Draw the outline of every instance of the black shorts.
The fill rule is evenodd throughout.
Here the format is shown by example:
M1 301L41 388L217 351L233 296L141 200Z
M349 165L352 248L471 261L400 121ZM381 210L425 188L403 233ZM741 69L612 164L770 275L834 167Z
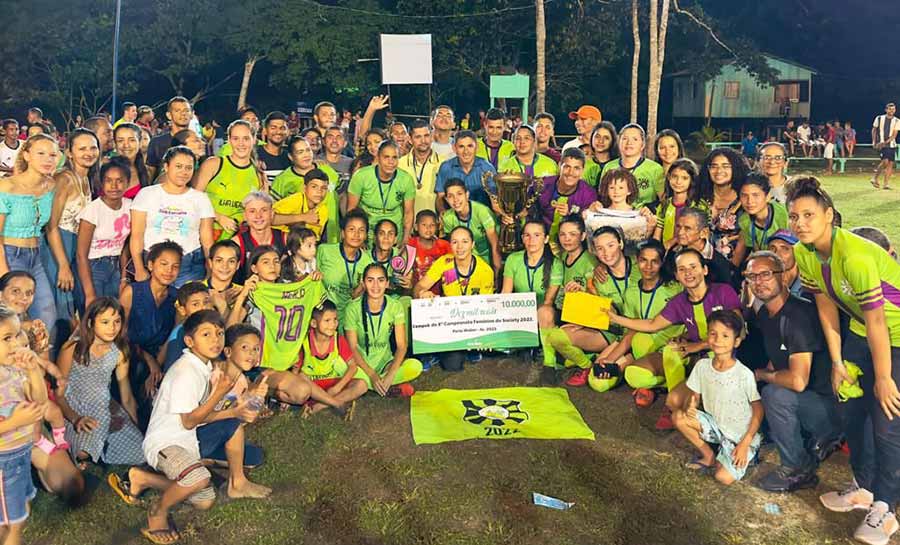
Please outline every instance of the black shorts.
M883 160L895 160L896 156L896 148L889 147L885 146L880 151L880 158Z

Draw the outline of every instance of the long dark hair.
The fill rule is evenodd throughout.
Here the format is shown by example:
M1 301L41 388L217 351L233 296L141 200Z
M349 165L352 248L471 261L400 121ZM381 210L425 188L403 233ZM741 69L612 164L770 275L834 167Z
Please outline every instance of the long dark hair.
M88 168L87 178L89 185L89 190L92 196L99 194L101 159L101 155L99 155L97 161ZM88 136L92 137L97 145L100 154L101 154L99 139L93 131L85 128L76 128L70 135L67 142L67 151L72 153L74 141L81 136ZM66 157L65 167L74 174L74 165L70 157Z
M675 160L670 166L668 173L666 175L666 180L664 194L665 199L670 201L674 198L674 193L669 182L669 178L675 169L683 170L690 178L690 186L688 190L686 203L690 205L699 201L701 192L698 178L699 176L698 168L695 162L688 158L684 157Z
M296 224L291 227L285 242L285 251L282 257L281 270L281 278L286 281L293 282L298 280L299 274L295 267L294 256L298 251L304 240L311 237L318 239L315 233L310 229L302 225Z
M732 167L732 172L731 187L737 193L747 175L749 168L744 158L736 151L730 148L718 148L707 155L701 167L699 175L700 194L700 198L704 199L711 203L714 201L714 196L713 183L710 176L709 169L712 162L716 157L722 156L726 158Z
M368 294L365 290L360 298L361 312L363 327L363 339L365 352L368 357L368 354L370 345L368 328L369 322L367 315L367 306ZM384 273L386 278L388 278L388 273L386 268L382 263L373 262L366 266L361 277L364 278L369 271L375 269L379 269ZM389 343L393 353L396 349L394 336L391 336ZM387 297L385 294L385 306L387 303Z
M115 142L115 134L123 129L131 130L136 134L138 149L137 154L134 161L134 165L138 174L138 180L141 187L147 187L150 183L150 176L146 164L144 155L141 148L142 131L141 127L133 123L125 123L118 125L113 132L113 139Z
M544 244L543 248L542 265L542 287L545 292L549 288L549 284L554 258L554 256L548 244ZM546 237L549 233L546 225L540 218L530 217L525 223L523 227L523 235L524 233L524 228L531 224L540 225Z
M95 340L94 325L98 316L109 309L114 310L119 316L121 320L121 328L113 342L127 362L129 356L128 351L127 328L125 312L119 301L111 297L103 296L95 299L87 308L79 326L75 346L73 360L85 366L90 364L90 350Z

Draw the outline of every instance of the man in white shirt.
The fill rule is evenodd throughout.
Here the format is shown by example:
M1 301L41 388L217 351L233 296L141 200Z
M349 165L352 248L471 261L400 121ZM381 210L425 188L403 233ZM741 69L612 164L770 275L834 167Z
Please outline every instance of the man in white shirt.
M872 132L872 139L873 147L880 152L880 161L870 182L876 188L890 189L889 182L892 174L897 151L896 137L900 128L900 119L895 117L896 107L894 103L888 103L885 108L885 114L877 116L873 121ZM883 174L884 184L879 186L878 177Z
M602 121L602 115L600 110L596 106L590 105L581 105L576 112L569 112L569 118L574 121L574 124L578 137L565 143L562 149L562 154L568 149L574 147L590 146L590 137L594 127Z
M809 125L808 120L804 120L800 126L798 127L796 132L798 140L805 157L809 157L812 150L814 149L810 141L811 137L811 128Z
M451 133L455 125L453 110L449 106L443 105L439 105L432 113L431 119L432 129L432 141L431 148L438 155L441 161L455 156L454 143Z
M15 162L22 145L18 139L19 129L19 123L14 119L10 118L2 121L3 140L0 144L0 177L8 176L12 174Z

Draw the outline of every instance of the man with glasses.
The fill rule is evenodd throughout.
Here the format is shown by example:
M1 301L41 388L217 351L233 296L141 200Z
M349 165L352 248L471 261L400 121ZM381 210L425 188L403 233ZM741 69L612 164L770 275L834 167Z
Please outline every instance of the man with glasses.
M785 265L775 252L761 251L750 255L744 276L754 297L763 303L757 314L755 322L761 333L769 361L767 367L753 371L757 381L767 383L760 392L769 426L769 434L778 448L781 465L758 481L758 486L766 491L783 492L815 487L819 481L816 472L817 466L840 445L840 430L836 403L831 384L831 365L815 304L790 294L784 280Z

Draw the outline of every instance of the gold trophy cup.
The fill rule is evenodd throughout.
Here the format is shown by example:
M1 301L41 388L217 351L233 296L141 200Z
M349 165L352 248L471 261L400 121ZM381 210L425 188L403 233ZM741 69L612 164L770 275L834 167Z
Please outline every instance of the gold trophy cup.
M499 244L499 250L505 255L524 248L521 241L522 214L530 208L543 190L543 180L520 172L507 172L499 173L485 172L482 177L482 185L485 191L504 213L514 218L513 224L504 223L500 217ZM490 189L489 183L492 179L496 188L496 193Z

